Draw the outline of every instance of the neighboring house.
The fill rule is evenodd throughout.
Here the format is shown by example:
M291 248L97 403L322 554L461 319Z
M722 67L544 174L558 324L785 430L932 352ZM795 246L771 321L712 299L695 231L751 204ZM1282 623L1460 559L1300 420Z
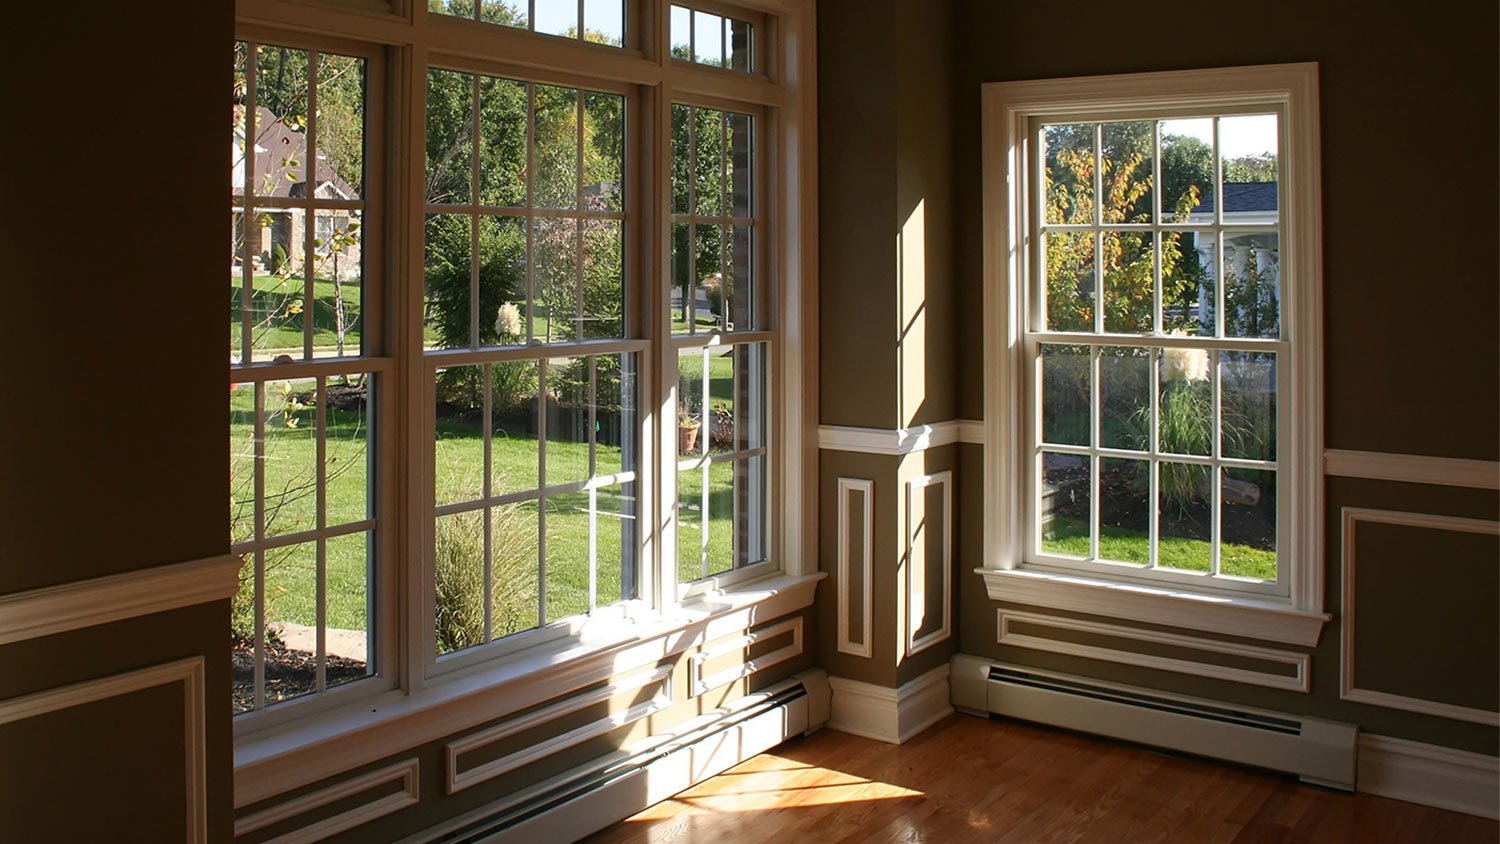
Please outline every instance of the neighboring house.
M274 200L305 199L310 195L306 166L308 159L305 134L285 123L267 108L257 107L251 185L254 195ZM287 261L293 273L300 274L305 255L306 208L286 207L256 207L260 222L250 233L250 254L260 270L271 271ZM358 242L335 251L329 244L337 234L346 231L352 220L348 211L318 211L313 222L318 275L352 279L360 276L361 256ZM358 200L358 192L336 173L325 154L317 154L311 196L318 199ZM242 106L236 105L231 154L232 168L231 186L233 197L245 196L247 148ZM234 211L232 227L232 266L239 266L245 254L242 245L245 236L242 210Z
M1279 237L1275 231L1225 234L1223 275L1232 280L1247 278L1251 247L1254 247L1257 269L1272 286L1268 294L1273 302L1280 302L1279 277L1280 266ZM1228 182L1223 185L1225 209L1224 222L1238 224L1262 222L1273 228L1277 220L1279 186L1278 182ZM1186 236L1187 245L1196 250L1203 266L1212 272L1215 262L1213 238L1193 233ZM1214 218L1215 196L1211 190L1190 213L1188 222L1211 224ZM1205 320L1212 320L1214 290L1208 286L1200 289L1199 312Z

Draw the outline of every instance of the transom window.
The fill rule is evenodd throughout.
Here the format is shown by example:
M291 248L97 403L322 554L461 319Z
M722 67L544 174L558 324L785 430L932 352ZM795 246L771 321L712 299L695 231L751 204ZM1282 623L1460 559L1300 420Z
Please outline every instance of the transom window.
M620 47L625 45L624 0L428 0L428 11L434 14L450 16L609 46Z

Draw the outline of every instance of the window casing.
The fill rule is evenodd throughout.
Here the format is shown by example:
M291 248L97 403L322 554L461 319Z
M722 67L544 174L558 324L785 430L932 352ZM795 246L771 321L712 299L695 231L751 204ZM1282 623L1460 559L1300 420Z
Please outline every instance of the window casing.
M1212 606L1248 607L1305 621L1321 613L1318 373L1318 238L1315 70L1306 65L989 85L985 93L987 354L987 497L985 576L993 597L1214 629ZM1173 605L1193 608L1174 617Z
M577 652L581 642L614 640L642 621L658 624L681 602L767 574L807 572L773 496L795 503L802 493L799 401L778 398L803 380L786 358L782 331L795 323L802 270L798 245L781 240L793 227L774 197L799 195L796 181L775 183L778 157L795 151L779 133L790 90L758 65L756 81L727 83L723 69L689 67L643 48L636 21L667 20L667 4L631 1L624 10L626 44L579 44L452 17L419 31L420 49L404 51L386 37L405 17L371 23L365 14L339 15L338 37L310 37L270 26L258 2L241 7L242 37L260 43L358 56L366 62L365 193L356 201L315 192L302 202L363 222L354 259L365 281L361 352L303 348L305 360L232 361L235 383L258 384L297 364L287 377L365 377L367 520L318 528L334 540L358 527L373 537L365 558L369 678L278 703L267 699L236 719L236 733L247 736L369 694L417 695L462 668L504 672L505 656L539 647ZM673 104L719 115L718 157L703 173L723 191L717 211L673 208ZM686 307L713 302L687 330L673 333L673 220L720 235L691 261L695 284ZM434 110L422 107L437 90L460 91L469 146L434 168ZM474 561L467 632L455 634L442 555L458 535ZM472 43L519 44L549 60L522 66L472 58ZM306 229L315 259L340 251L339 222L319 219ZM325 613L312 624L321 662L338 632ZM679 418L697 415L703 435L689 448L679 448ZM262 607L268 582L248 565L250 601ZM314 561L317 601L335 599L322 562ZM335 406L315 389L305 412L320 419ZM235 194L236 233L245 226L247 200ZM250 558L267 542L254 538L235 545ZM522 583L515 580L516 558L530 562ZM461 173L449 179L437 171L456 162ZM263 637L269 623L264 611L253 623ZM301 14L269 3L273 15Z

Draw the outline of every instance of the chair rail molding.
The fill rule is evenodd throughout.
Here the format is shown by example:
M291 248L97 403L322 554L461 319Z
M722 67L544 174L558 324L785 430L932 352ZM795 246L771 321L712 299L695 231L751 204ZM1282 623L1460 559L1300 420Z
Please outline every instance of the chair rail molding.
M1326 475L1388 481L1493 490L1500 489L1500 462L1483 460L1336 449L1325 449L1324 454L1324 466Z
M818 447L823 450L843 451L887 455L905 455L959 443L983 444L983 425L981 421L957 419L903 428L876 428L822 425L818 429Z
M239 585L238 572L242 562L237 555L227 554L193 561L160 566L0 596L0 645L234 597Z

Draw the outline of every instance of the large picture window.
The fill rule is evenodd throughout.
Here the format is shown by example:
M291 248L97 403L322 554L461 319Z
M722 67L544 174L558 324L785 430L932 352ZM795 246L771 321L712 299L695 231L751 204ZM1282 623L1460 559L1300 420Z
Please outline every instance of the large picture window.
M1139 584L1118 594L1120 612L1167 623L1212 626L1201 613L1178 616L1140 601L1179 597L1193 607L1237 606L1311 614L1321 608L1316 475L1320 441L1316 391L1318 334L1316 168L1315 76L1306 65L998 85L986 87L987 218L1011 246L988 245L990 424L994 444L986 470L989 501L1002 512L986 536L988 579L992 596L1082 608L1092 599L1089 588Z

